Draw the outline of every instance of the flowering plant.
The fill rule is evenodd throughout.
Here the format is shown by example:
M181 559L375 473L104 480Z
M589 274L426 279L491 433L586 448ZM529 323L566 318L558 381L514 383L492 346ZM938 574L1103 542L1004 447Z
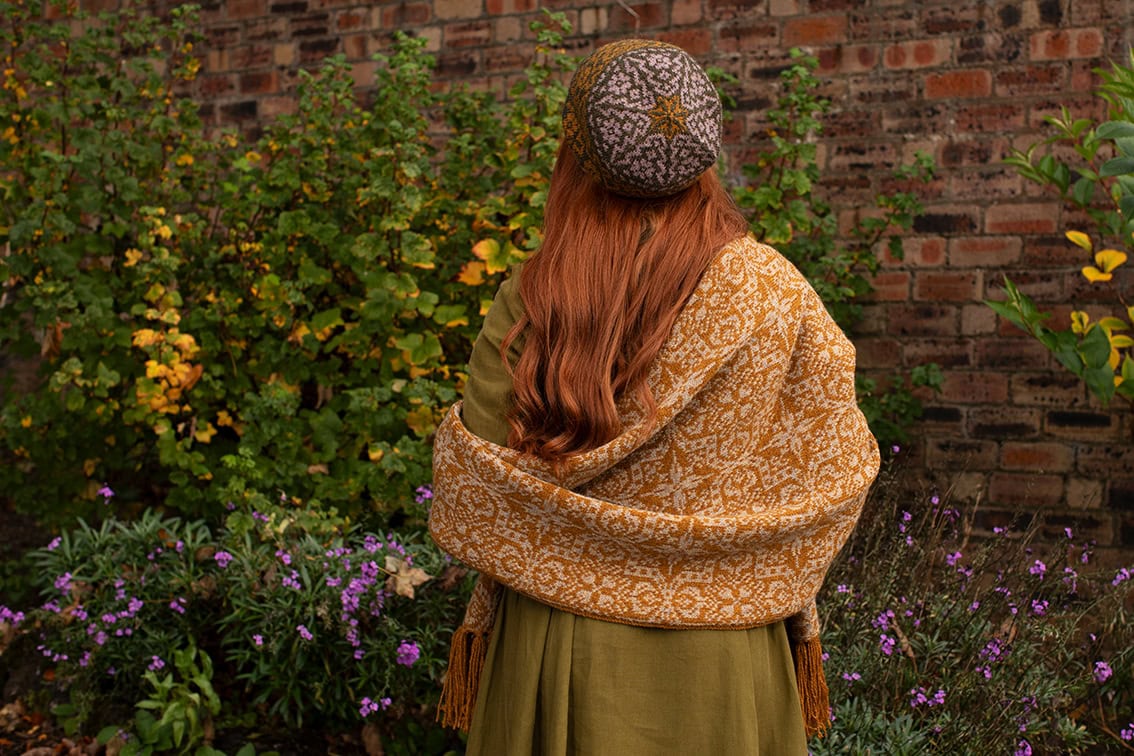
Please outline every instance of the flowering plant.
M214 717L222 706L230 718L254 711L264 724L277 721L296 728L312 722L329 731L346 731L371 720L387 731L428 715L437 697L448 637L464 606L465 570L451 565L421 531L409 526L399 535L381 535L337 526L307 527L296 524L289 501L263 511L234 508L216 533L200 522L187 522L149 512L130 525L109 519L97 529L85 525L61 535L33 556L44 584L42 606L24 614L0 606L0 653L14 664L25 651L46 691L69 691L74 726L118 726L142 689L155 688L164 707L177 690L172 674L200 656L204 663L188 677L199 689L220 697L200 717ZM214 728L195 718L196 728L179 734L199 738Z
M1125 611L1134 588L1128 569L1107 570L1095 565L1090 542L1076 537L1073 529L1025 516L983 534L977 529L983 518L975 509L960 511L934 495L916 503L884 481L831 573L820 598L832 704L832 727L826 738L810 745L815 755L866 751L884 742L888 753L1067 753L1119 751L1131 742L1123 733L1134 726L1134 632Z

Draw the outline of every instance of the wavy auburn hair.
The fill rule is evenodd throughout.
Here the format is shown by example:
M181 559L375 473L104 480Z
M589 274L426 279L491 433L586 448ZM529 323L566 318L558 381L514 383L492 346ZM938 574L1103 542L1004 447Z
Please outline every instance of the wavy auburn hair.
M666 341L674 321L720 248L747 231L747 223L711 168L686 190L661 199L636 199L611 194L581 166L566 143L559 150L546 202L543 245L521 269L519 287L525 313L506 336L501 352L504 357L509 344L522 333L525 343L513 371L513 404L508 414L510 447L553 461L606 444L623 430L615 403L626 394L636 397L651 418L657 407L646 379L649 366Z

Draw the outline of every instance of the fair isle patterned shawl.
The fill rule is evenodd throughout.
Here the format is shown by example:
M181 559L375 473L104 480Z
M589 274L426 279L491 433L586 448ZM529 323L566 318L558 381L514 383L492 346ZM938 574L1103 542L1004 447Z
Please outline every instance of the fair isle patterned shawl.
M658 406L652 423L639 406L623 403L624 431L608 444L570 457L559 467L478 438L464 427L457 404L438 428L434 452L434 496L429 526L439 546L482 574L461 631L486 635L492 628L497 583L564 611L607 621L660 628L750 628L786 619L794 647L807 642L816 649L819 629L814 600L832 560L853 529L879 465L878 447L855 400L854 349L801 274L773 249L746 236L726 245L704 274L647 376ZM459 681L475 688L476 679Z

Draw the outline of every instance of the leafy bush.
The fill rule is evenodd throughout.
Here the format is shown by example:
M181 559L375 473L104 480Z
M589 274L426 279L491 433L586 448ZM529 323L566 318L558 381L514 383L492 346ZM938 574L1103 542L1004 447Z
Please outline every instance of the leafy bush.
M19 507L64 524L73 516L99 517L98 488L109 482L128 501L212 517L254 490L283 490L317 508L381 522L409 504L405 493L429 481L431 430L462 385L464 364L486 306L508 267L537 247L570 57L556 50L565 23L555 15L534 26L540 42L535 59L507 102L459 89L435 94L421 41L401 37L378 63L371 104L360 105L348 65L334 57L317 73L300 76L297 113L267 125L255 144L234 132L210 133L182 93L199 69L194 9L178 8L165 24L131 7L90 20L68 5L57 12L82 24L44 22L27 5L0 0L0 45L11 51L0 91L0 282L0 351L41 362L40 383L27 391L6 390L0 416L0 485ZM818 180L813 143L820 110L806 59L788 73L778 119L786 129L767 156L777 171L747 170L754 185L737 190L757 233L780 245L810 278L845 325L877 262L872 249L889 224L905 224L918 207L907 194L878 198L884 216L866 222L854 244L836 245L834 215L810 190ZM877 386L863 388L880 436L896 435L917 411L916 401L880 402Z
M1092 284L1109 284L1112 290L1091 295L1106 305L1106 312L1094 323L1086 310L1074 309L1067 325L1051 323L1052 312L1042 309L1009 280L1005 280L1006 302L988 302L995 311L1040 341L1064 367L1083 379L1090 391L1106 404L1116 395L1129 399L1134 398L1134 339L1122 332L1134 329L1134 313L1124 300L1123 271L1116 270L1127 261L1126 251L1134 247L1134 56L1128 65L1115 64L1110 71L1102 71L1103 83L1097 95L1107 104L1108 119L1099 124L1088 118L1073 119L1065 107L1060 117L1047 117L1046 122L1054 128L1055 135L1011 156L1007 162L1015 167L1021 176L1058 192L1066 204L1091 222L1089 233L1077 229L1066 231L1067 240L1089 256L1081 274ZM1036 153L1040 145L1066 148L1067 162L1056 152ZM1114 305L1120 305L1118 317L1113 314ZM1101 240L1097 250L1092 236Z
M960 512L934 496L914 504L884 485L874 492L865 515L831 572L820 596L827 675L832 699L832 728L825 739L811 743L814 754L867 753L880 749L893 754L946 753L952 754L1121 752L1134 738L1134 630L1126 611L1134 586L1129 570L1105 571L1092 566L1091 544L1076 537L1071 527L1052 538L1038 517L1022 528L1000 529L988 540L972 535L976 508Z
M397 537L346 529L285 499L262 510L234 509L216 535L201 521L187 522L149 512L130 524L107 519L98 529L83 525L33 554L44 586L44 604L24 617L0 606L0 624L28 629L5 652L5 662L16 665L32 643L40 660L39 676L70 697L55 713L73 729L107 726L103 738L113 737L124 720L132 718L136 743L170 747L198 744L219 727L240 724L247 713L263 725L276 721L293 728L312 726L334 732L348 730L364 720L382 720L386 729L429 718L447 655L447 640L464 607L467 571L450 564L420 529L407 530Z
M130 10L86 21L76 37L67 24L41 22L22 4L0 2L0 43L13 51L0 99L0 192L6 197L0 212L0 278L5 287L0 316L0 350L28 357L43 354L42 383L28 393L6 392L0 419L0 481L19 506L30 510L50 501L63 521L77 498L95 513L98 487L110 481L132 500L204 515L262 483L348 515L387 514L407 504L404 492L429 481L431 432L440 412L455 399L480 314L509 265L538 243L542 194L555 144L548 127L562 100L563 85L551 75L568 61L544 49L514 93L512 106L461 91L441 97L430 92L430 60L419 41L401 37L388 57L380 56L373 103L361 108L347 64L331 58L317 75L301 76L298 113L270 125L252 150L233 132L214 137L202 126L193 103L175 95L195 73L192 8L177 9L168 26ZM446 135L443 153L431 141L438 127ZM545 43L555 34L539 25Z

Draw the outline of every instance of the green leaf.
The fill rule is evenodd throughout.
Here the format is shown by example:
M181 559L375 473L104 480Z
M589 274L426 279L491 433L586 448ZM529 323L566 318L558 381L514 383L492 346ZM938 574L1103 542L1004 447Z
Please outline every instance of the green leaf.
M309 327L313 331L320 331L324 329L343 325L344 322L341 316L341 310L338 308L333 308L316 314L312 319Z
M1116 139L1122 137L1134 137L1134 123L1127 121L1108 121L1099 125L1095 132L1097 137L1101 139Z
M1114 158L1104 163L1100 170L1100 176L1105 177L1110 177L1130 174L1134 172L1134 157L1124 157Z

